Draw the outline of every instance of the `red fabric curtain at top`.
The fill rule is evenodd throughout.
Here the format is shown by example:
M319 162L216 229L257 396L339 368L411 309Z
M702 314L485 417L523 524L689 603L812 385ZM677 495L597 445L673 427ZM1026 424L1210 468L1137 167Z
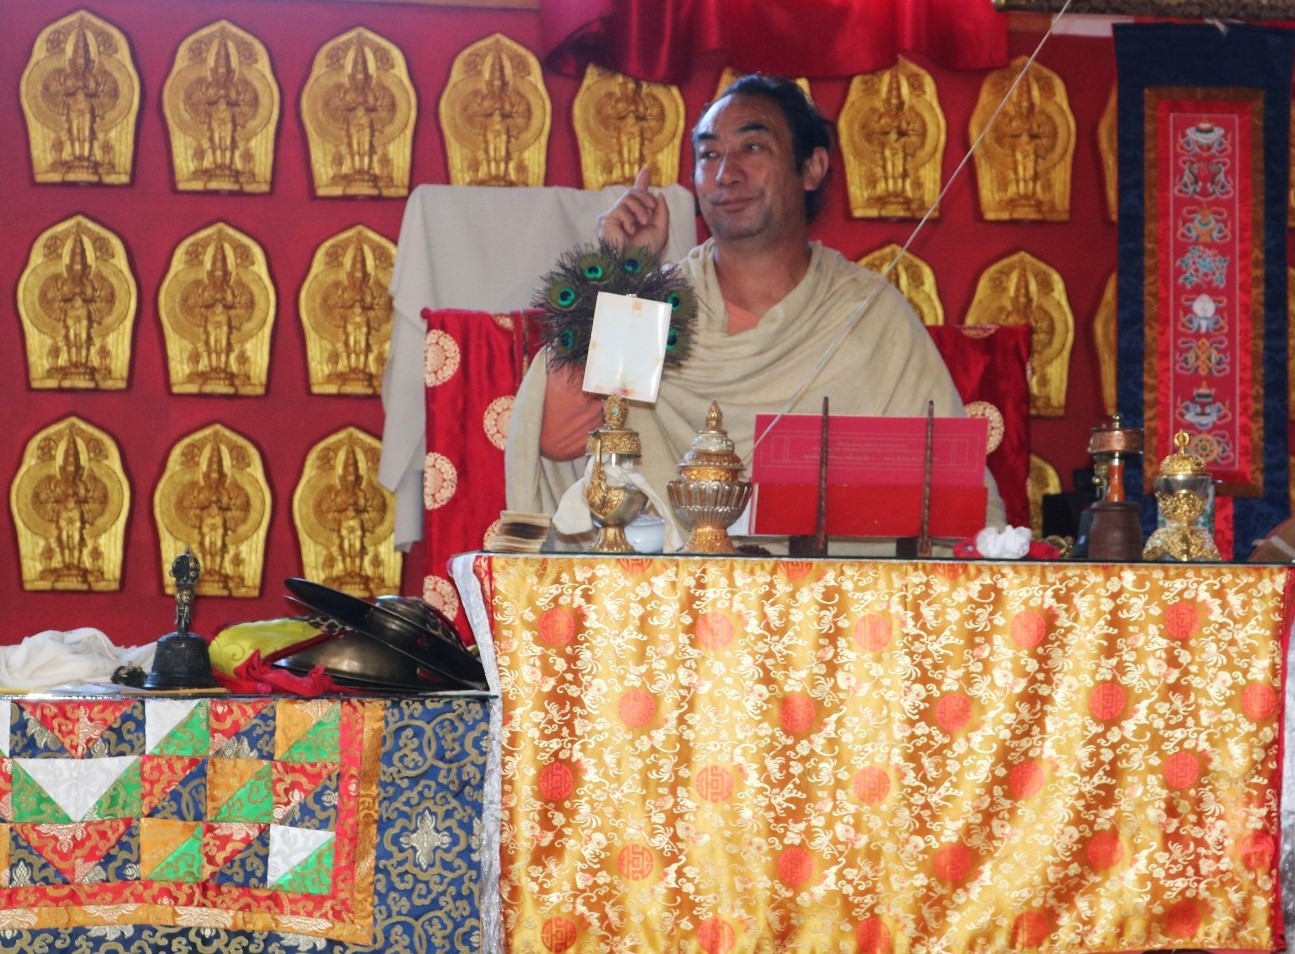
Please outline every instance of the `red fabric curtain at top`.
M547 67L562 73L578 76L590 62L645 80L678 83L686 80L697 55L722 50L733 68L807 77L848 76L890 67L900 51L923 52L939 65L960 69L997 68L1007 63L1007 16L993 11L991 0L541 0L542 39Z

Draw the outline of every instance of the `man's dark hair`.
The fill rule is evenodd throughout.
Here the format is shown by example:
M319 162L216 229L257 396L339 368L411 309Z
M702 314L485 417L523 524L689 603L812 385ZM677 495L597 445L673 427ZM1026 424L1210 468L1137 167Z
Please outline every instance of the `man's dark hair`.
M790 132L796 171L803 172L805 163L817 147L831 151L834 138L834 125L821 114L813 102L794 81L784 77L760 73L743 75L728 85L714 102L733 95L758 96L771 100L778 106L786 121ZM806 221L813 221L825 202L827 184L830 178L830 169L816 189L805 193ZM693 138L694 150L697 145L697 133L694 129ZM712 103L703 110L703 115L711 107Z

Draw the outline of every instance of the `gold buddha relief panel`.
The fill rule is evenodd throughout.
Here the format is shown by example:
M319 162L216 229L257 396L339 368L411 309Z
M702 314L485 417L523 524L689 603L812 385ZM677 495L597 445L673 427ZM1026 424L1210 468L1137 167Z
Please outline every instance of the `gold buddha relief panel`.
M1110 93L1107 104L1099 120L1097 130L1097 140L1102 166L1105 197L1107 208L1107 217L1110 222L1118 222L1118 104L1117 87L1113 86Z
M280 92L266 48L256 37L223 19L197 31L182 41L163 89L162 103L168 129L176 188L180 191L214 190L253 193L270 191L274 159L274 140L280 113Z
M945 324L944 310L936 285L935 273L931 266L919 257L901 249L897 243L890 243L859 259L857 264L882 274L902 293L923 323L928 326ZM886 270L892 262L896 263L887 275Z
M922 218L935 203L941 188L942 161L947 137L947 126L932 75L902 57L893 68L853 77L838 123L852 216L856 218Z
M276 311L276 295L263 249L250 238L222 221L181 241L174 253L159 294L159 310L165 336L171 392L178 394L260 395L266 391L271 333Z
M529 50L498 32L464 49L455 59L439 105L439 118L447 153L450 183L454 185L518 186L544 186L552 109L539 61Z
M584 188L594 190L610 185L632 183L641 168L649 167L652 185L664 186L677 182L684 131L684 105L681 92L676 86L643 81L590 64L573 103L573 125L577 134Z
M309 451L293 499L293 514L302 556L303 574L308 578L363 598L399 592L403 555L393 547L395 506L394 496L377 482L381 445L378 439L352 426L321 440Z
M1093 321L1093 343L1098 362L1104 411L1107 416L1115 414L1118 408L1117 387L1118 378L1117 273L1112 272L1105 285L1103 295Z
M24 332L29 382L32 389L87 389L120 390L127 386L135 321L138 310L138 289L123 242L111 230L79 214L50 227L36 239L18 284L18 309Z
M249 440L221 425L213 425L179 440L170 451L163 476L154 491L153 507L158 530L162 574L168 594L175 592L175 580L167 573L172 554L189 550L198 558L202 570L195 592L200 595L255 597L260 595L267 534L271 513L271 493L259 452Z
M359 196L400 197L408 194L417 100L403 54L393 43L365 29L358 28L326 42L317 53L301 96L301 116L306 129L315 194L322 197Z
M21 104L26 120L34 180L40 183L85 183L122 186L132 181L136 124L140 107L141 85L126 38L120 30L86 10L80 10L46 27L38 37L20 82Z
M1064 221L1069 219L1071 175L1075 140L1075 123L1063 80L1054 72L1034 62L1009 97L1008 91L1026 65L1027 57L1018 57L1007 67L991 72L985 79L968 127L972 143L988 128L988 132L975 153L975 169L982 213L987 221ZM1001 102L1002 107L991 127L990 122Z
M311 392L317 394L379 395L391 334L393 306L389 291L396 250L394 243L364 226L356 226L325 241L316 250L299 296L299 312L305 335Z
M131 491L116 442L105 432L72 415L38 432L27 444L17 473L10 486L10 508L18 540L23 590L34 591L119 591L123 570L125 529L131 501Z
M1027 325L1032 329L1029 368L1031 411L1034 416L1064 417L1069 365L1074 335L1074 319L1063 279L1057 271L1024 251L1005 257L985 270L978 281L976 291L965 320L966 324Z

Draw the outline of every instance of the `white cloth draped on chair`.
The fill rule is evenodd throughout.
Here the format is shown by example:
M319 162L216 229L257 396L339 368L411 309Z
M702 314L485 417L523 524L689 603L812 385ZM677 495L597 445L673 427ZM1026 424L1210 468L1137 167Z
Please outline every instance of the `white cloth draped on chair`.
M551 269L562 251L595 238L597 217L625 191L621 186L594 191L557 187L522 188L427 185L417 187L408 200L401 228L391 286L394 310L391 343L383 384L385 419L379 480L397 495L395 542L403 550L421 537L423 522L422 474L426 451L423 361L424 308L459 308L501 313L526 307L539 277ZM683 256L696 242L695 202L690 191L674 184L662 190L671 212L671 238L665 254L670 261Z

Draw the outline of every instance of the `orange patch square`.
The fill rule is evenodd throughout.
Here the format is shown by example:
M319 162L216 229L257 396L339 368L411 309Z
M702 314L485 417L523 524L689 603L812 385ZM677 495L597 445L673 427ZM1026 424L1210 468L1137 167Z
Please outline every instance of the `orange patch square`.
M869 613L860 618L854 625L853 636L856 645L862 650L868 652L878 652L885 649L893 638L894 622L890 615L879 613Z
M1201 609L1195 601L1180 601L1170 605L1165 611L1165 633L1171 638L1178 641L1189 639L1199 631L1201 623Z
M948 733L956 733L965 728L970 721L972 713L972 702L965 694L958 692L950 692L942 695L935 707L935 718L938 725Z
M1095 833L1090 840L1086 849L1086 856L1090 867L1096 871L1104 871L1112 868L1120 862L1123 856L1123 848L1118 833L1112 830Z
M202 822L196 822L167 819L143 818L140 821L140 853L141 876L146 878L153 872L164 865L202 826Z
M1093 689L1089 697L1089 710L1094 719L1104 722L1115 721L1123 716L1126 705L1126 692L1122 685L1114 681L1098 683Z
M575 774L569 763L558 761L546 765L541 771L539 776L538 785L541 797L546 801L554 802L563 801L570 797L575 788Z
M651 694L645 689L636 687L626 690L622 695L618 704L618 713L623 724L630 728L642 728L651 724L656 714L656 704Z
M1201 773L1201 768L1199 760L1192 752L1177 752L1167 758L1164 767L1164 775L1167 785L1171 788L1177 790L1189 789L1195 786L1199 780Z
M649 847L639 844L630 844L621 849L617 856L616 862L619 873L628 881L640 881L650 876L656 866L656 855Z
M556 954L560 954L574 946L579 937L579 928L577 924L572 918L564 916L558 916L549 919L542 925L540 934L542 943L545 949Z
M732 642L734 635L734 627L730 618L724 613L713 611L701 614L697 619L694 626L694 635L697 645L707 650L719 650L725 648Z
M813 877L815 868L814 857L810 851L802 846L790 846L783 850L779 856L777 866L779 880L784 884L793 888L803 887L810 882Z
M552 607L542 613L539 623L539 635L541 643L552 648L562 648L567 646L574 640L577 628L575 613L567 607Z
M697 929L696 937L698 945L705 954L727 954L733 947L736 941L736 935L732 926L726 921L720 918L710 918L699 922Z
M1027 799L1035 795L1042 789L1045 779L1044 769L1038 760L1030 759L1017 764L1009 770L1007 784L1009 794L1013 799L1020 800Z
M971 870L972 860L969 850L959 842L939 847L933 855L933 867L936 878L947 884L960 884L966 880Z
M1270 685L1264 682L1251 682L1246 685L1241 694L1241 708L1244 715L1252 721L1259 722L1270 720L1275 716L1278 710L1278 696L1276 690Z
M1276 847L1273 836L1266 832L1250 832L1241 838L1238 847L1238 853L1243 865L1251 870L1263 872L1271 869L1276 852Z
M1175 938L1188 939L1195 937L1200 933L1207 909L1203 902L1196 899L1185 899L1172 905L1166 913L1166 933Z
M890 929L882 919L874 916L862 920L857 926L855 932L855 938L858 954L888 954L892 947L892 935Z
M1023 611L1014 618L1010 625L1010 635L1013 642L1019 647L1025 649L1037 648L1044 642L1047 632L1047 621L1042 611L1033 609Z
M1020 913L1014 922L1012 932L1012 946L1017 949L1038 947L1046 941L1051 932L1051 919L1046 912L1035 910Z
M856 797L865 804L878 804L885 800L889 793L891 784L888 773L882 768L875 766L869 766L857 771L853 779L853 790Z
M806 733L813 729L815 722L815 706L812 698L805 693L790 693L782 700L779 709L779 721L784 731L792 735L797 735Z
M723 766L711 765L704 767L697 772L694 782L694 787L699 797L707 802L716 803L726 801L733 796L735 788L735 781L731 769Z

